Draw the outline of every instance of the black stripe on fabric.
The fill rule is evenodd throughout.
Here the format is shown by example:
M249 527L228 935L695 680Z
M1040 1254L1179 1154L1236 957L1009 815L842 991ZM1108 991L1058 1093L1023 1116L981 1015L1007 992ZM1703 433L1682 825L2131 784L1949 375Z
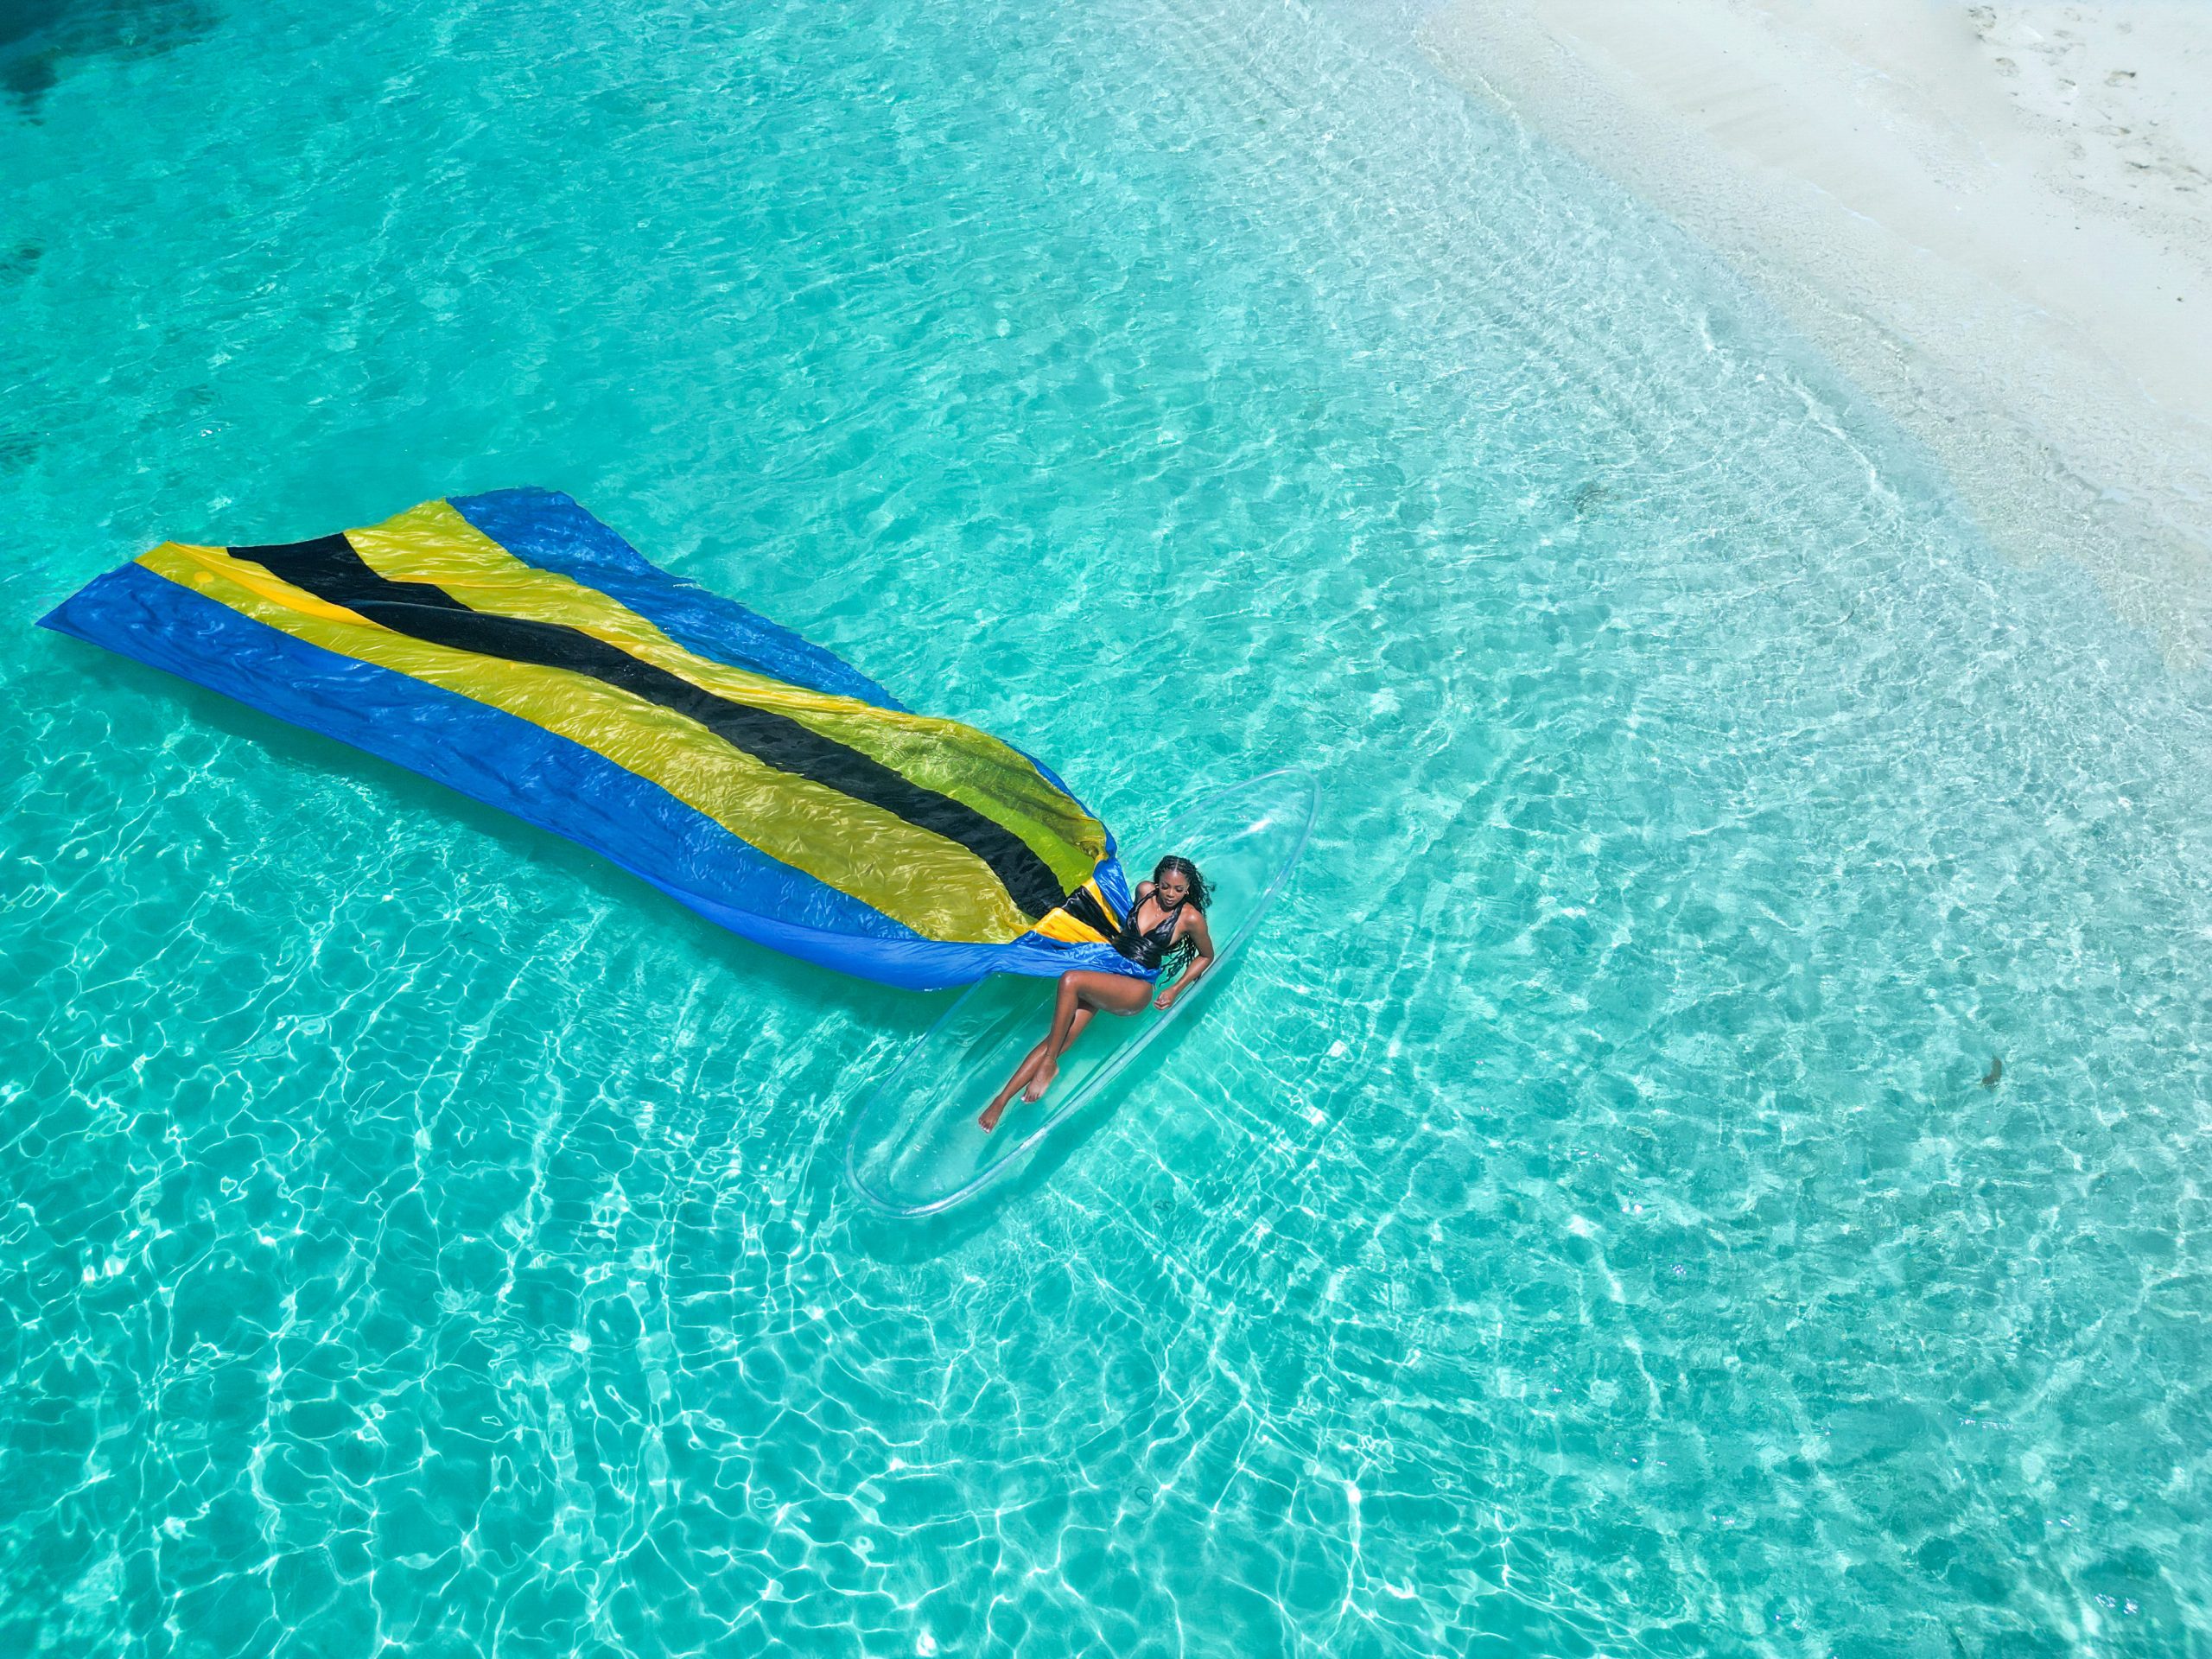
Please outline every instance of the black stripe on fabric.
M232 556L262 565L286 582L408 637L479 655L581 673L692 720L769 766L823 785L967 848L993 871L1015 904L1033 919L1061 904L1064 891L1048 865L1012 832L957 800L918 785L886 766L781 715L721 697L589 634L567 626L474 610L435 584L391 580L370 567L341 534L296 543L229 548Z
M1110 938L1120 931L1120 923L1086 885L1077 888L1064 903L1063 909L1073 918Z

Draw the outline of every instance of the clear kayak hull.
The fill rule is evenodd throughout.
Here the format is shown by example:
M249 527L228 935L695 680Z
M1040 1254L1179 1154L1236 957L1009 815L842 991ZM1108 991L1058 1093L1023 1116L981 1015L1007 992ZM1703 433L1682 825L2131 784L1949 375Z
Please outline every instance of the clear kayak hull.
M1058 1077L1044 1102L1013 1100L995 1131L983 1132L976 1119L1048 1027L1056 982L998 975L969 989L913 1048L862 1106L847 1150L846 1174L855 1192L874 1209L898 1217L924 1217L965 1203L1002 1179L1158 1038L1198 1005L1261 926L1266 912L1283 889L1308 838L1318 807L1319 787L1306 772L1284 770L1198 796L1140 842L1148 857L1175 851L1196 861L1213 892L1207 920L1217 950L1214 969L1165 1014L1150 1007L1132 1016L1100 1014L1061 1058Z

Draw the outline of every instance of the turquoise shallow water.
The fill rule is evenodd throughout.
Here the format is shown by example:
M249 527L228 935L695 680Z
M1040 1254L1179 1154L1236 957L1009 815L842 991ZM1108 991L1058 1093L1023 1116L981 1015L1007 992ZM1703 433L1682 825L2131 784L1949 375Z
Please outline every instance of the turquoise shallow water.
M1983 549L1937 476L1678 237L1424 69L1405 13L1359 3L605 6L436 0L398 16L278 0L261 9L81 3L0 31L0 1649L73 1655L1367 1654L2200 1655L2212 1650L2212 1202L2207 1198L2212 736L2203 682L2171 671L2069 569L2011 570ZM64 592L162 537L267 542L372 520L429 495L531 481L570 490L652 556L820 639L903 695L1024 741L1114 821L1139 821L1170 785L1304 764L1331 796L1281 921L1149 1077L1000 1203L918 1230L870 1220L839 1179L852 1108L944 1003L880 993L751 950L588 856L380 765L29 626Z

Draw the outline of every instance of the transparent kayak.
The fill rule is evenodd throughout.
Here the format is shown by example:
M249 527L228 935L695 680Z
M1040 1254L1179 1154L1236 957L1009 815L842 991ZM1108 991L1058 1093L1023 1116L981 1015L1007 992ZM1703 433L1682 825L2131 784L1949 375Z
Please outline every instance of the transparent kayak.
M1213 889L1208 919L1217 951L1216 965L1165 1014L1149 1006L1133 1016L1100 1014L1061 1058L1058 1077L1044 1102L1014 1098L995 1131L985 1133L976 1121L996 1091L1046 1032L1056 991L1054 980L1007 975L988 977L965 992L862 1105L848 1147L846 1172L852 1188L871 1206L892 1216L922 1217L964 1203L1004 1177L1215 987L1286 885L1312 829L1319 798L1315 780L1300 771L1281 771L1199 797L1132 846L1139 856L1131 874L1170 851L1192 858Z

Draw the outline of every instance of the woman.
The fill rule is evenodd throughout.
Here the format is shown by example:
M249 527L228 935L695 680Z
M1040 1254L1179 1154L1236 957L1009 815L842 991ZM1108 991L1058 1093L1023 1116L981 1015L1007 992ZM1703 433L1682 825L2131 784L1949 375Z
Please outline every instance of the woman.
M986 1133L994 1129L1015 1090L1023 1090L1025 1101L1039 1101L1057 1076L1058 1058L1100 1009L1127 1015L1142 1009L1162 969L1173 961L1173 968L1155 1003L1164 1011L1196 983L1214 961L1214 950L1205 914L1211 894L1194 863L1173 855L1160 861L1151 881L1139 884L1135 902L1111 944L1131 965L1124 971L1072 970L1060 976L1052 1026L977 1120Z

